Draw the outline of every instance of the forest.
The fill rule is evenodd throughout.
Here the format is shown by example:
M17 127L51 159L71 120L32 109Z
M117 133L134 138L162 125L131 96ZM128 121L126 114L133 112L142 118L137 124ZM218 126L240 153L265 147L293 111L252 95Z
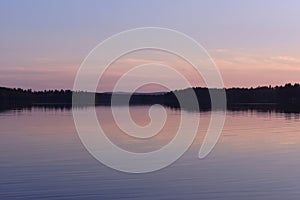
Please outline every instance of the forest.
M201 110L209 110L211 106L210 94L208 88L198 87L172 91L163 93L136 93L132 94L126 93L95 93L81 91L61 90L55 90L33 91L30 89L10 88L0 87L0 109L9 109L36 106L56 106L71 107L72 105L72 95L76 95L81 97L81 102L73 102L79 106L98 105L110 106L112 101L112 97L114 94L114 104L128 104L128 99L131 106L138 105L148 105L159 104L173 108L194 109L195 107L195 102L190 101L190 92L195 92L197 99L197 103ZM273 109L285 111L296 112L300 112L300 86L298 83L294 84L289 83L282 86L276 86L274 87L268 86L252 88L231 88L225 89L227 100L227 108L232 110L239 109L255 109L268 110ZM177 96L184 100L184 104L180 106ZM217 93L222 91L219 89L210 89Z

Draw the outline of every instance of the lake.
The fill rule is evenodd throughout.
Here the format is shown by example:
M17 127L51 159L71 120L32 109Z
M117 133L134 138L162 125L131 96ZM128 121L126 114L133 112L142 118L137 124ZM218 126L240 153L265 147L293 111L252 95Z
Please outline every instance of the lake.
M179 123L181 111L192 120L200 118L200 126L194 142L187 152L179 159L171 165L158 171L142 174L130 174L117 171L102 164L90 155L81 142L75 128L71 109L33 108L0 112L0 199L137 199L264 199L300 199L300 114L251 111L228 111L224 128L218 143L210 154L205 159L199 159L198 154L210 120L211 112L205 112L197 113L166 108L167 120L164 127L159 134L147 139L137 139L122 133L114 122L109 107L96 107L99 120L108 137L121 148L135 152L149 152L164 146L174 137ZM134 121L141 126L147 125L151 121L148 115L149 107L145 106L130 107L131 114ZM79 108L83 113L90 108ZM159 107L153 109L163 109Z

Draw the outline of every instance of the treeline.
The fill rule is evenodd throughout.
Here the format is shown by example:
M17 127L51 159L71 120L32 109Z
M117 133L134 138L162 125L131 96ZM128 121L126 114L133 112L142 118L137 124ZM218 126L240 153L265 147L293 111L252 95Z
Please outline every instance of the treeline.
M146 105L159 104L171 107L178 108L180 107L177 97L179 97L184 100L183 106L187 109L192 109L195 107L194 102L190 98L190 94L193 90L197 97L199 107L202 109L209 109L211 105L210 97L208 88L190 88L163 93L139 94L133 94L130 98L130 95L126 93L96 93L82 92L67 90L53 90L37 91L18 89L13 89L0 87L0 107L28 106L45 105L66 105L70 106L72 103L72 94L82 97L83 102L76 102L79 104L91 104L95 101L95 105L111 105L112 95L114 95L114 104L127 104L127 100L130 99L130 105ZM227 105L229 109L262 109L266 108L271 109L278 109L296 111L300 111L300 84L290 84L290 83L283 86L270 87L244 88L232 88L226 89ZM213 89L214 92L221 92L221 90Z
M25 90L18 88L19 89L13 88L15 89L0 87L0 103L3 105L24 105L45 104L70 104L72 101L72 91L70 90L55 90L35 91L30 90L32 89Z
M227 95L227 99L230 105L249 104L275 104L280 107L293 108L293 107L298 108L300 107L300 84L295 84L293 85L289 83L283 86L269 87L262 87L246 89L236 88L227 89L226 91Z
M300 112L300 86L298 83L294 84L289 83L282 86L269 87L245 88L232 88L226 89L227 105L228 109L276 109L284 111L289 111L293 112L295 111ZM200 108L210 108L211 105L209 91L207 88L192 88L195 92L197 96ZM191 90L190 88L188 89L171 92L171 94L175 93L184 94L187 90ZM219 92L216 88L213 92Z

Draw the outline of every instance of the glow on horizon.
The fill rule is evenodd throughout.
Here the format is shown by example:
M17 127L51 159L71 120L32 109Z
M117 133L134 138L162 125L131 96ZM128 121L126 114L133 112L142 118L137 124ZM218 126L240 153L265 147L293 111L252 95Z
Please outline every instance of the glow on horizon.
M229 52L231 50L221 50L218 49L209 51L219 68L224 80L225 87L258 87L256 86L281 85L290 82L295 83L300 81L300 59L289 56L273 56L249 55ZM1 67L0 81L1 86L14 87L31 88L35 90L54 89L68 89L72 88L74 79L79 66L66 66L58 68L52 67L43 68L31 67ZM172 66L187 77L191 81L194 86L200 86L205 87L205 84L201 78L194 75L189 65L178 58L174 59L175 56L169 56L168 60L161 60L160 57L166 57L156 53L152 54L148 52L147 58L144 57L145 53L138 53L134 55L130 55L120 59L116 62L112 64L99 86L98 91L112 91L114 84L121 75L134 66L150 63L157 63ZM161 91L160 87L152 87L146 86L143 91L147 92L156 91ZM165 75L156 75L162 78L168 78L172 81L172 78ZM133 83L135 79L138 79L142 77L132 77ZM174 83L177 79L173 79ZM243 77L242 82L240 77ZM154 74L147 76L153 76Z
M92 1L88 4L83 1L72 1L72 5L67 1L46 1L42 3L35 1L13 1L0 1L0 25L1 29L0 40L0 86L11 87L31 88L35 90L54 89L71 89L77 71L84 58L93 47L108 37L121 31L132 28L146 26L154 26L170 28L183 32L194 38L207 49L218 66L223 77L225 87L253 87L265 85L281 85L289 82L293 83L300 82L300 48L299 44L300 26L299 14L300 10L300 2L296 0L280 1L275 0L271 1L266 0L263 5L260 0L248 2L239 2L232 0L224 2L202 1L155 1L148 2L132 1L100 2ZM159 60L159 54L143 61L143 57L125 58L114 65L123 69L131 65L139 64L150 61L157 61L170 64L180 71L181 70L193 81L201 86L205 86L199 77L195 78L187 65L171 58L167 60ZM107 80L98 89L102 91L110 91L113 81L118 76L119 70L107 72ZM146 91L158 90L158 88L146 87Z

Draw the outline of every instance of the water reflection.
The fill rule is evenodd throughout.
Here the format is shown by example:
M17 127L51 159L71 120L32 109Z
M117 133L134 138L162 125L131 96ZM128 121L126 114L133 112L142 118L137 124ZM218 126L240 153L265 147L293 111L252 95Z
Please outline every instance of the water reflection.
M300 122L298 113L260 112L252 110L228 112L225 125L220 140L211 154L203 160L199 160L197 156L210 119L210 112L197 113L182 111L189 115L191 119L200 117L201 121L197 136L192 146L185 155L169 167L154 173L137 175L124 174L108 168L97 161L86 151L79 139L75 129L71 110L67 107L52 109L48 107L30 107L30 108L8 111L0 113L0 169L1 173L0 186L0 199L28 198L26 199L80 199L84 198L93 199L126 198L135 199L270 199L298 199L300 192ZM157 135L147 140L133 138L124 134L114 123L109 107L96 107L98 119L106 131L109 138L118 145L125 149L138 152L147 152L161 147L174 137L181 111L176 109L166 109L168 118L164 129ZM131 115L136 123L142 126L149 124L148 107L138 106L131 108ZM83 110L88 108L77 108Z

